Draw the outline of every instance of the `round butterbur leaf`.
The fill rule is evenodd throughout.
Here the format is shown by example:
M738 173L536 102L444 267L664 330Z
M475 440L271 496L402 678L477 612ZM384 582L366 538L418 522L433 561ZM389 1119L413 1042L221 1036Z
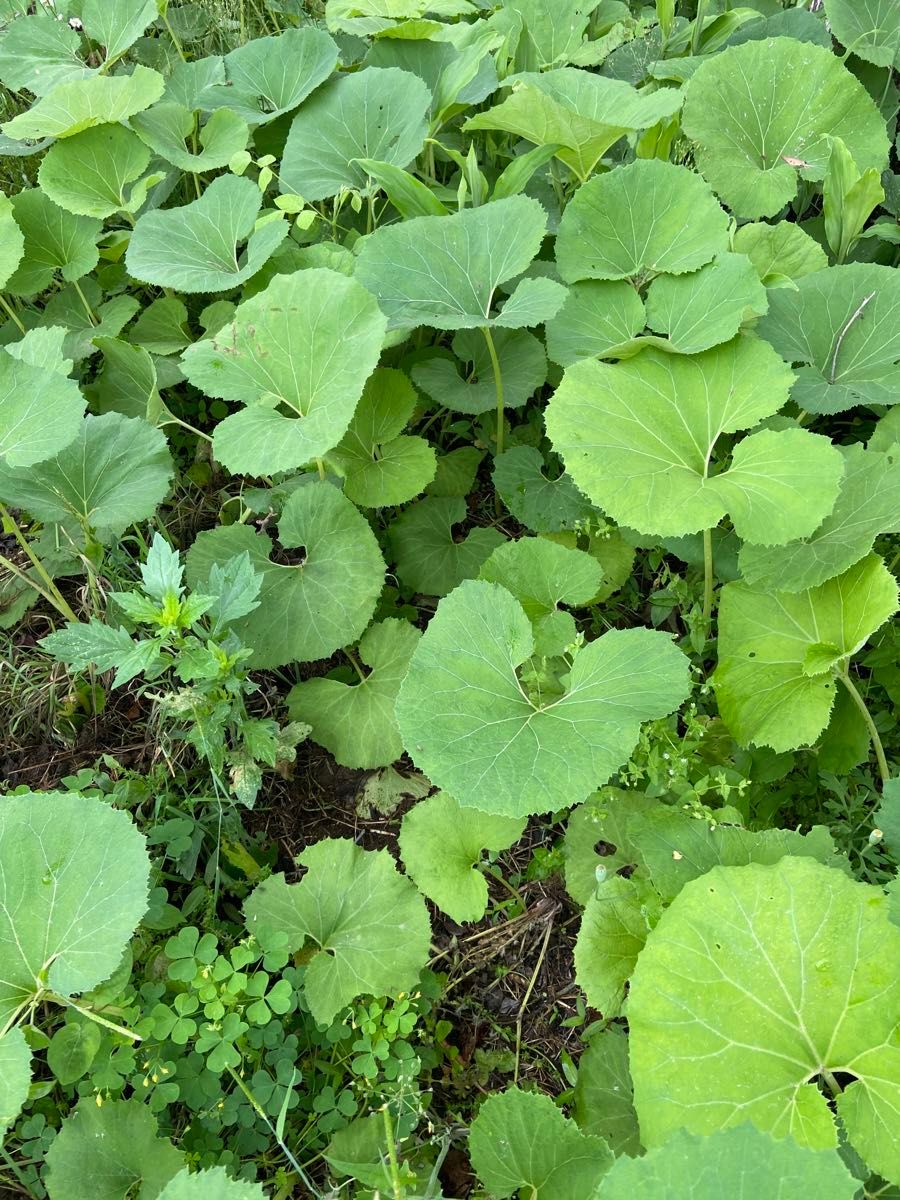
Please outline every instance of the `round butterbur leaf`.
M739 1196L751 1179L753 1190L768 1197L814 1194L818 1200L852 1200L858 1193L859 1181L853 1178L836 1150L815 1150L799 1145L793 1138L776 1138L748 1124L698 1137L679 1130L666 1143L638 1159L620 1158L613 1164L600 1193L601 1200L721 1200L725 1196Z
M292 954L308 943L313 952L306 966L305 991L314 1020L327 1026L343 1007L360 995L383 996L412 991L428 958L431 932L426 905L411 882L399 873L388 851L366 851L347 839L324 839L307 848L296 861L308 871L298 884L288 885L283 874L273 875L257 887L246 901L244 911L249 930L266 929L287 933Z
M805 858L789 856L770 866L718 867L686 886L662 917L639 958L629 997L630 1054L636 1107L645 1144L653 1150L679 1128L704 1136L748 1121L777 1139L790 1135L801 1145L817 1151L837 1147L838 1133L827 1098L816 1084L820 1079L835 1095L835 1105L851 1145L873 1169L890 1181L900 1178L900 1150L890 1132L900 1092L900 1051L893 1036L900 1016L900 929L890 923L884 892Z
M897 68L900 64L900 11L892 0L828 0L826 8L827 18L834 36L851 52L858 57L877 66Z
M728 218L703 179L685 167L653 159L641 159L594 178L579 188L565 210L556 242L556 257L561 277L569 284L588 279L615 280L646 278L662 273L677 274L696 270L728 249Z
M241 285L260 269L288 234L288 225L280 215L254 228L263 201L259 188L249 179L226 174L215 179L197 200L181 207L150 211L139 218L131 237L126 257L127 270L136 280L189 293L228 291ZM242 252L237 249L241 242L247 242Z
M254 649L250 664L261 669L326 657L362 636L372 616L384 579L385 565L369 523L331 482L310 481L297 489L286 502L277 529L283 552L302 548L304 554L295 556L293 562L273 561L273 539L240 524L201 533L186 556L186 575L190 587L203 592L214 564L223 565L230 559L247 551L254 569L263 576L258 608L232 625L244 644Z
M373 297L354 280L324 267L276 276L264 290L237 307L233 320L210 338L197 342L185 352L182 362L187 379L209 395L247 406L217 424L213 443L216 457L232 471L260 475L293 469L326 454L336 446L347 431L366 382L377 363L384 339L385 320ZM295 368L299 360L306 365L302 372Z
M666 634L642 629L609 632L577 651L562 694L545 701L527 692L516 672L535 652L531 621L518 601L500 585L467 580L441 602L415 652L397 701L397 719L406 750L426 776L465 806L513 817L549 811L580 802L626 760L638 739L641 722L670 714L685 698L689 689L687 661Z
M583 358L600 357L613 357L616 349L628 345L644 328L646 321L644 304L639 294L629 281L583 280L571 286L561 310L546 326L548 356L564 368Z
M150 161L150 151L136 135L121 125L104 125L56 142L43 159L38 177L42 191L59 207L73 214L98 218L111 216L127 205L126 187L140 177Z
M30 330L20 341L0 350L0 471L23 477L23 469L42 462L71 443L80 431L86 401L76 382L68 375L74 364L63 356L65 331L58 327Z
M112 76L93 73L89 77L69 79L59 83L27 110L17 115L0 127L5 136L16 140L70 137L96 126L121 122L149 107L161 98L165 87L164 76L146 67L137 64L130 73Z
M19 265L8 279L5 288L14 295L31 296L46 289L52 283L57 272L68 282L79 280L96 266L99 260L97 244L103 222L93 217L77 216L60 207L38 188L18 192L11 200L14 219L24 238L24 250Z
M21 1029L17 1027L10 1030L0 1038L0 1138L15 1121L28 1098L32 1075L31 1068L31 1051Z
M388 532L392 554L401 581L411 590L427 595L444 596L463 580L475 577L490 553L505 541L503 534L493 527L473 527L458 541L454 538L453 528L465 521L467 513L465 500L460 497L429 496L406 509L390 526Z
M483 874L476 869L485 849L496 852L506 849L521 837L525 827L525 820L483 813L471 808L461 809L455 800L445 793L439 793L420 802L404 816L399 837L399 847L405 868L420 890L440 909L458 923L481 920L486 911L489 897L487 884Z
M798 179L823 180L831 150L831 137L841 137L861 172L871 167L880 172L886 165L889 147L883 118L863 86L829 49L785 36L736 45L706 59L688 82L682 124L685 134L695 142L698 169L737 217L752 218L775 216L797 193Z
M442 354L418 363L412 370L413 381L432 401L455 412L477 415L496 409L497 400L490 354L482 332L475 330L462 330L453 338L453 350L458 362ZM535 336L524 330L497 329L492 336L502 375L505 408L522 407L547 380L547 361L543 346ZM461 374L459 367L460 362L465 365Z
M372 182L360 160L371 159L406 168L422 149L427 133L427 117L432 95L419 76L397 68L367 67L353 73L336 76L307 100L291 125L279 173L283 191L295 193L312 202L329 198L346 188L365 192Z
M196 1172L191 1172L186 1168L182 1170L169 1181L159 1195L158 1200L267 1200L261 1184L235 1179L228 1175L224 1167L214 1167Z
M6 797L0 810L0 944L4 947L0 972L0 1023L5 1024L34 998L49 989L65 999L90 990L111 976L147 905L150 864L143 840L127 814L114 809L107 802L77 794L49 792Z
M538 533L555 533L572 529L597 517L597 510L575 485L570 476L564 473L549 476L543 455L535 447L519 446L506 451L495 459L493 474L494 487L512 514L526 527Z
M649 286L646 303L646 315L649 328L668 337L670 348L682 354L696 354L733 338L744 322L764 314L768 309L767 293L752 263L744 254L724 253L698 271L688 275L658 277Z

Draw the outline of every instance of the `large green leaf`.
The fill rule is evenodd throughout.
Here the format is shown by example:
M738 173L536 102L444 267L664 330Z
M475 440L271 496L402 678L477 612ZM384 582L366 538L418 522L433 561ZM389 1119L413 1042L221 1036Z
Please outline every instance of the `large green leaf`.
M245 149L249 135L249 127L246 121L228 108L217 109L199 130L198 144L189 150L185 141L197 134L195 114L182 105L164 101L133 117L129 124L143 143L161 157L181 170L196 173L214 170L226 166L233 157Z
M728 248L728 218L703 180L691 170L655 159L641 159L590 180L577 191L563 214L556 243L556 257L561 276L570 284L585 279L642 279L662 273L675 274L696 270Z
M524 537L503 544L496 548L480 569L479 578L501 585L519 601L532 623L536 655L550 657L564 654L578 637L574 616L559 606L577 607L588 604L599 592L604 573L596 559L582 550L566 547L540 537Z
M646 300L647 325L652 330L667 337L671 348L683 354L695 354L733 338L745 320L763 315L768 309L767 292L749 258L742 254L724 253L696 272L686 275L657 277L649 287Z
M883 265L856 263L822 270L798 280L796 290L781 289L770 294L770 313L758 324L758 331L787 361L802 365L792 395L800 406L819 413L835 413L859 404L892 405L897 401L900 377L900 273Z
M568 819L563 847L566 889L579 905L585 906L597 892L598 880L617 874L624 868L631 868L626 874L632 874L639 861L639 853L629 834L631 819L642 811L655 806L655 802L642 792L631 793L614 787L604 787L573 811Z
M516 67L521 70L541 70L567 63L582 45L589 27L590 15L599 5L599 0L560 0L551 9L540 0L504 0L503 9L521 17L522 32L516 50Z
M878 556L870 555L836 578L805 592L781 593L734 582L723 587L719 613L719 664L713 679L720 712L729 730L743 744L767 745L780 751L814 743L828 724L836 689L835 675L897 609L897 583Z
M360 995L384 996L412 990L428 957L431 931L426 905L411 882L399 873L387 850L366 851L347 839L324 839L304 850L296 861L308 871L300 883L288 886L282 873L272 876L257 887L246 901L244 910L249 930L267 928L288 934L291 953L311 942L312 954L305 967L305 993L315 1020L329 1025L341 1009Z
M7 282L20 263L24 253L24 236L15 219L12 203L5 193L0 192L0 288L5 288Z
M263 475L304 465L335 447L346 432L367 379L377 363L384 338L385 320L372 296L353 279L322 267L276 276L267 288L239 306L231 323L189 348L182 359L188 380L207 394L248 406L219 423L214 434L215 456L231 470Z
M531 623L517 599L497 584L467 580L441 602L413 656L408 674L399 692L396 713L404 744L417 766L438 786L449 792L463 805L512 816L554 810L579 802L625 761L638 739L641 722L669 714L682 702L688 691L688 662L666 634L642 629L612 630L576 653L564 694L542 704L527 693L515 672L532 657L534 642Z
M602 1138L582 1133L572 1120L567 1119L549 1096L511 1088L484 1101L470 1130L469 1151L474 1169L491 1194L501 1199L526 1194L534 1200L593 1200L600 1178L612 1164L612 1154Z
M123 121L153 104L161 98L166 84L161 74L138 64L131 74L112 76L93 75L87 78L70 80L59 83L29 109L0 126L5 135L16 140L69 137L95 126Z
M102 228L101 221L91 217L77 216L63 210L38 189L28 189L15 195L12 200L13 216L24 238L24 252L21 262L6 284L6 289L16 295L29 296L47 289L58 270L66 281L78 280L97 265L100 256L96 244Z
M575 1116L580 1128L605 1140L616 1156L625 1155L636 1156L640 1151L640 1135L633 1103L633 1089L628 1063L628 1039L621 1026L612 1023L607 1029L595 1035L579 1061L575 1093Z
M81 41L79 34L64 21L60 21L43 9L39 9L36 13L18 18L10 23L0 39L0 80L12 91L27 90L38 96L44 96L60 83L90 76L93 72L79 56Z
M344 478L344 493L356 503L368 507L382 507L403 504L420 494L435 477L436 459L434 450L424 438L402 434L419 401L417 394L406 375L397 369L379 368L368 379L346 434L328 458L329 463Z
M883 118L864 87L827 48L781 36L734 46L705 60L688 83L682 122L685 134L697 144L696 157L699 170L737 216L750 218L775 216L797 193L798 175L807 180L823 180L831 150L831 137L841 137L860 170L885 168L889 146Z
M337 76L311 96L294 119L284 151L280 173L282 190L300 194L309 201L330 198L346 187L364 192L370 185L370 176L358 160L371 159L401 167L408 166L424 146L431 93L419 76L399 69L369 67L355 73Z
M203 107L215 109L219 105L225 105L251 126L266 124L295 109L332 74L338 59L338 49L334 41L322 30L309 25L298 28L289 28L277 36L253 39L224 56L225 81L209 88L203 93Z
M593 505L577 488L569 475L564 473L553 476L548 475L544 457L538 449L530 446L517 446L498 456L494 462L493 480L496 490L513 515L524 525L535 532L550 533L573 529L597 515Z
M626 986L649 934L659 918L662 906L659 894L643 880L614 875L595 888L595 894L588 900L581 922L574 952L576 979L591 1006L609 1020L622 1014Z
M20 341L0 350L0 468L26 468L42 461L71 443L78 433L85 407L85 400L76 383L68 374L74 364L63 357L64 330L52 327L30 331Z
M475 415L494 410L497 402L490 353L485 339L477 329L461 329L453 338L452 346L456 361L442 351L417 363L411 372L414 383L436 403L454 411ZM535 336L523 329L499 329L492 336L503 379L505 408L521 408L547 380L547 361L543 346ZM463 363L465 367L461 375L460 367Z
M686 886L662 917L638 961L629 996L631 1067L642 1134L648 1149L660 1145L678 1127L703 1135L748 1121L778 1137L791 1136L801 1145L820 1150L837 1145L837 1132L828 1101L816 1084L820 1081L836 1094L835 1105L853 1147L875 1171L892 1181L900 1180L900 1148L892 1132L900 1096L900 1052L894 1037L900 1013L900 930L890 923L883 892L805 858L789 856L771 866L718 867Z
M487 883L482 873L475 869L485 849L496 852L508 848L521 837L525 827L525 820L480 812L471 808L462 809L454 799L445 793L438 793L419 803L404 816L399 837L399 847L405 868L418 887L434 904L458 923L480 920L484 916L489 899Z
M773 590L793 592L815 587L840 574L870 552L877 537L884 533L900 532L900 455L865 449L859 443L841 448L845 463L845 472L834 510L809 537L775 549L747 544L741 548L739 559L741 574L747 583Z
M290 691L287 701L292 719L308 723L312 728L312 737L332 753L339 764L354 768L372 768L388 766L401 756L403 749L394 714L394 705L400 685L407 672L409 661L421 634L417 628L405 621L389 619L370 627L359 641L358 654L360 661L371 670L364 678L351 685L337 679L315 678L298 683Z
M38 177L41 188L52 201L70 213L97 218L105 218L126 207L127 201L125 187L139 178L149 163L150 151L135 134L120 125L103 125L55 143L42 161Z
M677 536L716 526L727 511L740 537L762 544L780 544L810 534L834 506L843 472L842 456L829 440L799 428L758 431L737 443L729 469L709 474L718 438L745 429L776 412L786 400L792 376L766 342L746 336L698 355L678 357L653 349L614 365L589 359L569 367L545 414L548 434L576 484L613 519L647 534Z
M747 255L753 264L761 280L768 286L780 285L787 281L798 279L828 267L828 257L823 247L798 225L788 221L781 221L774 225L763 222L744 224L734 235L734 251Z
M75 431L75 437L53 456L27 468L0 465L0 494L6 502L25 509L41 521L70 522L74 519L105 541L123 532L132 523L150 518L167 494L174 468L164 435L144 420L110 413L99 416L88 415Z
M126 262L129 273L137 280L190 293L227 291L244 282L259 270L287 235L288 225L280 216L268 219L259 228L253 228L263 200L259 188L250 179L228 175L214 179L199 199L181 207L145 213L137 222L128 247ZM246 249L239 255L238 244L246 240Z
M826 13L834 36L857 57L881 67L900 67L900 12L894 0L827 0Z
M538 324L554 315L564 300L565 289L550 279L523 279L497 315L491 312L499 286L524 272L539 250L547 229L547 214L539 202L526 196L515 196L445 217L423 217L381 228L364 240L357 262L356 278L376 296L392 327L409 328L427 324L444 330L496 326L511 328Z
M629 343L644 329L646 317L644 304L637 290L627 280L584 280L574 284L569 290L563 306L546 327L548 356L564 368L583 358L613 356L610 352Z
M107 1101L100 1106L89 1096L83 1098L70 1116L65 1119L58 1134L47 1153L47 1189L50 1200L122 1200L126 1197L157 1197L164 1186L182 1169L185 1156L167 1139L158 1136L156 1115L138 1099Z
M156 0L84 0L80 13L86 34L105 49L105 57L108 62L118 58L133 45L144 31L159 15Z
M304 548L299 564L272 561L272 538L240 524L201 533L186 556L186 572L190 587L203 591L214 563L221 565L246 550L255 569L263 576L259 608L232 625L241 640L253 649L252 666L270 667L328 657L336 650L357 640L367 627L384 580L384 564L373 533L359 511L331 483L315 481L298 488L286 502L277 528L283 549Z
M470 118L463 127L467 130L502 130L541 146L559 146L555 154L582 180L586 180L604 153L627 132L647 128L672 115L681 107L683 96L677 88L639 91L626 82L570 67L543 73L525 73L507 78L503 86L513 86L510 96L499 104ZM552 24L560 30L562 18L553 10Z
M48 792L4 797L0 813L0 1027L49 989L65 998L90 990L111 975L147 905L150 864L143 840L127 814L98 799L71 793Z
M437 596L444 596L465 579L473 578L493 550L504 542L504 535L492 527L473 526L459 542L454 536L453 527L465 521L467 514L466 503L462 497L435 496L426 498L406 508L389 528L389 539L398 574L405 585L414 591Z
M159 1195L158 1200L267 1200L260 1184L235 1179L228 1175L224 1167L215 1167L191 1173L186 1167L170 1180ZM822 1200L832 1200L829 1196Z
M20 1028L14 1028L0 1037L0 1140L18 1116L28 1097L31 1080L31 1051Z
M640 1159L620 1158L613 1166L598 1192L597 1200L722 1200L751 1193L769 1200L784 1200L808 1194L819 1200L852 1200L858 1192L859 1181L854 1179L835 1150L811 1150L790 1138L776 1139L747 1123L700 1138L679 1130L663 1145L655 1148Z

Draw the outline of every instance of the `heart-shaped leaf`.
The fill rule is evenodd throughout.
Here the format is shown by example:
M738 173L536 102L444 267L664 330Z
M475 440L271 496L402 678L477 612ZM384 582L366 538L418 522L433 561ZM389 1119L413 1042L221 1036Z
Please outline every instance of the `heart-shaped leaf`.
M900 929L890 923L882 889L854 882L842 873L803 858L789 856L772 866L718 867L686 886L662 917L637 963L629 998L630 1053L636 1105L645 1144L653 1149L680 1127L701 1135L749 1121L779 1139L789 1135L815 1151L837 1146L838 1137L832 1112L816 1081L821 1079L830 1090L851 1144L873 1169L891 1180L900 1178L900 1149L889 1134L900 1095L900 1051L893 1036L900 1016Z
M633 1104L633 1088L628 1063L628 1039L621 1026L612 1023L606 1030L594 1036L579 1061L575 1093L575 1117L582 1131L604 1138L617 1158L622 1155L637 1156L641 1151L638 1123Z
M10 22L0 40L0 80L12 91L26 90L38 96L44 96L59 84L69 80L86 78L94 73L79 56L81 41L79 34L64 21L59 21L43 12L37 12L30 15L23 15Z
M223 526L200 534L187 554L186 571L189 586L204 592L214 563L222 564L246 551L254 568L263 577L257 609L232 625L237 634L254 651L249 663L260 668L327 657L341 647L355 642L368 626L383 582L385 567L376 540L366 519L331 483L315 481L298 488L286 502L277 528L283 549L304 548L299 562L272 561L273 544L271 538L244 525Z
M836 688L834 673L811 674L805 669L810 648L827 643L843 661L857 652L877 629L897 610L897 584L879 557L870 555L836 578L808 591L781 593L740 583L727 584L722 591L719 613L719 664L713 679L720 712L731 733L743 744L766 745L780 751L814 743L828 724Z
M262 202L260 189L250 179L227 175L214 179L199 199L181 207L148 212L139 218L131 238L126 257L126 265L133 278L162 287L171 287L187 293L225 291L236 287L258 271L288 234L288 226L280 215L254 228ZM246 248L239 256L238 244L246 240Z
M454 538L453 527L466 520L467 510L463 497L427 497L406 508L389 528L390 545L400 579L413 591L436 596L446 595L463 580L475 577L483 563L494 549L505 541L503 534L491 527L473 526L459 542Z
M449 792L463 805L512 816L554 810L581 801L627 759L638 738L642 721L665 716L680 704L689 691L687 661L666 634L643 629L613 630L576 652L563 692L543 703L524 689L516 671L534 654L532 625L518 601L501 586L481 581L465 581L441 602L413 656L408 674L399 692L396 713L404 744L417 766L438 786Z
M831 137L842 138L861 172L870 167L883 170L889 149L883 117L863 86L829 49L785 36L736 45L706 59L688 82L682 124L685 134L697 144L695 153L699 170L738 217L773 217L797 194L798 178L823 180L831 150Z
M15 295L30 296L42 291L50 285L57 270L67 282L80 279L97 265L100 256L96 244L102 228L102 222L91 217L73 215L54 203L38 189L29 189L16 194L12 201L13 216L24 238L24 252L20 264L4 286Z
M312 955L305 969L305 992L314 1020L329 1025L342 1008L360 995L383 996L412 991L428 957L431 932L426 905L410 881L400 874L387 850L367 851L345 839L324 839L304 850L296 861L308 871L299 884L288 885L283 874L273 875L257 887L246 901L244 909L249 930L268 929L288 934L288 949L293 953L311 942Z
M219 423L214 434L215 456L231 470L265 475L302 466L335 447L346 432L367 379L377 363L384 338L385 320L372 296L354 280L324 267L276 276L267 288L239 306L232 321L212 337L193 344L182 358L187 379L208 394L248 406ZM296 369L297 361L305 363L303 372Z
M74 214L104 219L127 206L125 187L141 176L150 161L150 151L136 135L120 125L103 125L57 142L51 147L41 164L38 177L41 189L56 205Z
M528 446L516 446L497 457L494 464L493 481L497 491L513 515L524 525L535 532L548 533L574 529L597 515L595 508L574 484L570 476L564 473L549 477L544 457L538 449Z

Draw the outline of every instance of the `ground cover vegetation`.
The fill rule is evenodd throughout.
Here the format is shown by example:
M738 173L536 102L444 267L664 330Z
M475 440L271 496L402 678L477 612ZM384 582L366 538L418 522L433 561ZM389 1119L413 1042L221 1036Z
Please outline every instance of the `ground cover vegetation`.
M900 188L896 141L900 24L898 0L553 0L0 0L0 705L0 1193L35 1200L507 1200L706 1200L743 1196L860 1200L900 1196L900 637L896 623L900 553Z

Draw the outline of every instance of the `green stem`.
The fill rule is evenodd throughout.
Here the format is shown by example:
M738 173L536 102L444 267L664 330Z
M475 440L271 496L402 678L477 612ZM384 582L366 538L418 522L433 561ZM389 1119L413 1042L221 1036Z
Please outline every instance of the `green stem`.
M173 414L169 414L163 424L167 424L174 423L182 427L195 435L211 444L213 440L211 436L198 429L191 424L178 417Z
M187 61L181 44L169 20L167 11L164 9L161 15L165 27L174 45L179 56L183 62Z
M345 648L343 652L353 667L362 683L365 683L367 678L363 670L355 653L350 648Z
M276 1141L289 1163L311 1195L315 1196L320 1194L314 1187L312 1183L282 1138L278 1134L267 1114L251 1091L247 1086L233 1067L229 1066L227 1070L258 1116L265 1124Z
M712 537L712 529L703 530L704 576L703 618L705 629L708 633L710 626L712 614L714 587L714 571Z
M393 1194L394 1200L403 1200L403 1190L396 1144L390 1113L386 1103L382 1108L390 1169Z
M0 296L0 305L17 327L23 335L27 332L24 325L13 308L1 294Z
M501 368L490 329L486 326L481 326L491 361L494 377L496 396L496 417L497 421L496 444L496 457L503 453L504 445L504 416L505 412L504 391Z
M124 1036L135 1042L139 1042L143 1040L141 1036L125 1027L112 1022L96 1013L79 1005L70 999L48 992L45 998L67 1007L71 1007L89 1019L120 1035Z
M0 503L0 521L9 526L21 548L44 583L43 588L3 556L0 556L0 563L37 590L68 620L77 623L78 619L37 556L33 552L17 523L5 507Z
M77 280L73 282L73 286L83 305L90 321L92 325L97 326L99 322Z
M883 783L887 783L891 777L885 753L878 730L863 698L850 678L848 670L846 668L839 676L863 719L869 732L874 748L879 770Z
M693 32L691 50L692 55L697 55L700 51L700 43L704 26L708 0L697 0L697 8Z

